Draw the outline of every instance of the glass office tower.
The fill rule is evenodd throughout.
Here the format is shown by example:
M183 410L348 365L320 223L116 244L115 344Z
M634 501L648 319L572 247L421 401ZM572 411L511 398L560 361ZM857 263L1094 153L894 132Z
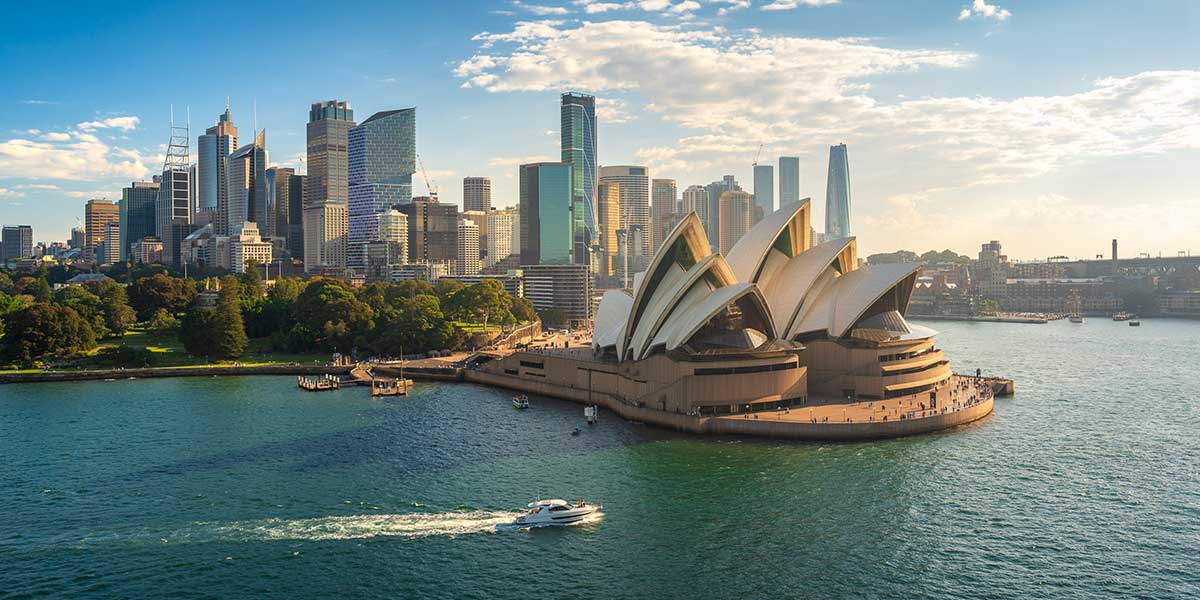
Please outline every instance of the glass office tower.
M406 205L412 202L412 177L416 169L416 108L407 108L376 113L349 132L349 175L347 267L358 269L366 269L366 244L378 240L378 215L398 206Z
M522 265L557 264L572 264L575 235L573 213L574 200L573 167L566 163L534 163L520 166L519 185L520 193L521 233L520 256Z
M561 161L573 167L572 184L572 200L576 224L573 239L575 261L580 264L591 264L589 249L597 240L595 195L597 183L595 97L576 93L564 93L561 97L560 117L561 121Z
M850 217L851 193L847 148L845 143L830 147L830 154L828 172L825 223L825 234L827 239L837 239L851 236Z

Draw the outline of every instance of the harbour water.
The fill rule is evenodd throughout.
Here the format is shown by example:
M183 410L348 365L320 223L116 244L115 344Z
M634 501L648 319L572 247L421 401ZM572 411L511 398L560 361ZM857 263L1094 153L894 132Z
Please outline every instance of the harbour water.
M508 393L471 385L417 384L412 395L372 400L365 387L313 394L298 390L292 377L198 378L1 386L0 409L0 597L509 598L543 597L752 598L1183 598L1200 596L1200 321L1144 320L1140 328L1093 318L1083 325L932 322L956 370L1012 376L1018 395L998 401L994 415L973 425L938 434L866 443L829 444L691 437L607 418L588 428L579 405L533 397L531 410L513 411ZM536 495L602 502L604 518L576 527L523 531L495 530Z

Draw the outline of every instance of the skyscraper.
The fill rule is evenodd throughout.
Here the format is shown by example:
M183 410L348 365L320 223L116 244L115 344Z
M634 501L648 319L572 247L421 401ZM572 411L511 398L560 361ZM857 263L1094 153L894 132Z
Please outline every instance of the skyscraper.
M323 270L339 271L345 268L348 230L349 174L349 130L355 126L353 111L347 101L330 100L311 104L306 131L308 176L304 190L304 262L306 271Z
M119 221L114 221L105 224L105 239L98 247L97 262L101 264L114 264L121 261L119 245L120 246L121 235Z
M574 239L573 200L573 168L570 163L547 163L522 164L519 168L520 226L521 230L520 253L522 265L557 264L573 264Z
M410 263L438 263L449 264L457 259L458 249L457 236L458 210L457 205L440 203L434 198L425 196L413 198L411 203L399 207L400 211L407 215L408 234L409 238L408 251Z
M617 267L614 263L621 251L617 232L622 229L620 205L620 185L615 182L601 182L597 189L598 226L599 230L599 242L602 254L601 274L606 276L615 274Z
M708 206L708 193L706 187L699 185L692 185L685 189L682 195L681 212L684 216L695 211L702 224L707 222Z
M830 146L830 154L828 172L825 223L825 233L828 239L844 238L851 236L850 215L851 197L850 174L849 170L847 148L845 144Z
M755 164L753 171L753 179L754 209L753 222L757 222L775 211L774 186L774 169L771 165Z
M214 230L217 235L225 235L229 234L228 223L228 158L238 147L238 131L232 120L227 99L225 112L220 116L216 125L207 129L203 135L198 136L196 175L198 179L196 183L198 211L208 213L206 221L214 224Z
M20 225L16 226L4 226L0 238L0 261L11 261L29 257L33 255L33 238L32 227L28 225Z
M254 142L238 149L228 160L228 229L232 235L242 228L245 222L252 222L256 224L255 235L269 237L275 234L271 225L275 209L266 171L268 159L265 143L265 129L256 134Z
M86 240L87 230L83 227L77 227L79 226L71 228L71 236L69 244L71 248L84 248L86 244Z
M471 221L477 228L477 233L479 238L478 245L481 260L486 254L486 243L488 232L488 213L481 211L470 211L464 210L459 213L460 218Z
M481 268L479 238L479 228L472 219L460 218L457 224L457 244L456 275L461 276L475 276L479 275ZM481 215L480 211L471 211Z
M288 179L287 193L288 211L286 236L289 253L292 258L303 260L304 255L304 231L303 227L304 209L304 192L307 180L307 175L291 175Z
M667 228L670 224L670 216L674 213L677 199L677 186L674 179L653 179L651 183L651 213L652 252L657 250L669 232Z
M190 134L187 126L175 126L172 119L169 130L170 134L164 161L155 213L156 217L156 234L163 243L162 259L164 264L176 268L180 267L180 245L190 232L192 209L191 186Z
M727 191L743 191L733 175L725 175L722 180L713 182L705 186L708 194L706 233L714 249L719 247L720 221L721 216L720 201L722 194Z
M376 113L348 133L349 153L349 213L347 266L361 272L366 266L366 243L378 240L378 214L412 202L412 177L416 169L416 108L406 108Z
M799 171L799 157L780 156L779 161L779 208L783 208L800 202Z
M284 238L284 252L289 255L292 242L292 237L290 229L292 217L291 210L291 186L295 171L293 168L277 167L272 167L265 170L270 189L271 202L274 209L272 221L272 237L279 238ZM300 222L300 211L296 215L296 221Z
M110 201L101 199L93 199L88 201L85 207L85 223L84 256L88 258L95 258L96 247L104 241L106 225L110 222L115 222L119 224L119 206Z
M487 223L488 235L486 239L485 265L489 267L503 260L514 253L514 247L519 251L519 232L517 236L517 246L513 246L512 241L514 236L513 231L517 224L519 212L513 208L487 211Z
M492 207L491 190L491 183L490 178L469 176L463 178L463 207L464 211L478 211L485 212L490 211Z
M561 95L560 115L561 161L572 166L572 194L573 216L576 223L573 236L573 251L575 263L590 264L590 247L596 242L596 208L595 201L597 158L597 139L595 105L595 96L569 92Z
M719 238L719 251L726 256L740 238L753 226L754 203L750 193L738 190L724 192L720 199L721 212Z
M649 255L651 240L648 234L651 230L649 199L649 170L643 166L603 166L601 170L601 182L618 184L622 226L632 232L636 226L643 232L639 248L629 250L631 255Z
M131 182L131 186L122 189L122 198L119 203L119 230L121 238L119 242L119 258L122 262L128 259L130 246L147 237L155 237L157 224L156 207L160 184L156 182L141 182Z

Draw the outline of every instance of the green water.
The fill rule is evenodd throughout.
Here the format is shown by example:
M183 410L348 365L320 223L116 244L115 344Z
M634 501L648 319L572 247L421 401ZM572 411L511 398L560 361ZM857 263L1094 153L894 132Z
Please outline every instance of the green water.
M301 597L458 598L599 597L674 598L1181 598L1200 597L1200 413L1197 408L1200 322L1145 320L1141 328L1092 319L1086 325L932 323L957 370L991 372L1017 379L1018 396L997 401L995 415L965 428L932 435L870 443L818 444L746 439L700 439L624 422L605 414L595 428L583 425L581 406L535 397L529 411L513 411L506 393L472 385L420 384L414 396L371 401L365 388L318 394L298 392L291 377L205 378L0 386L0 597L296 598ZM536 494L603 502L604 518L582 526L526 531L495 531Z

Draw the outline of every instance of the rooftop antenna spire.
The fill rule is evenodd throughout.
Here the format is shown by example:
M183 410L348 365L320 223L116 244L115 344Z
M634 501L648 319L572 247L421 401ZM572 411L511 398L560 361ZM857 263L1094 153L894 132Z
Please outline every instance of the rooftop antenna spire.
M258 133L257 122L257 118L256 97L253 100L253 128L256 138Z

